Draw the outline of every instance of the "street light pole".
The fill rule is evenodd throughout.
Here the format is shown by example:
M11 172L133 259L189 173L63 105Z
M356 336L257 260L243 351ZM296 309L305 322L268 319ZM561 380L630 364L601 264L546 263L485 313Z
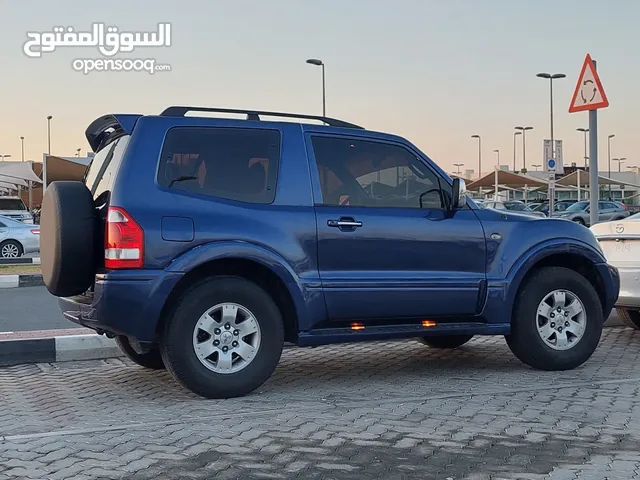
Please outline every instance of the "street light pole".
M534 128L530 126L522 127L524 126L516 126L514 128L522 133L523 143L523 173L526 173L526 144L525 139L526 135L526 131L531 130Z
M621 157L623 158L613 158L612 161L617 162L618 162L618 172L621 172L621 163L623 163L626 161L626 157Z
M479 177L477 178L481 178L481 165L482 161L481 150L481 139L480 135L475 134L470 137L478 139L478 173Z
M589 132L589 128L577 128L576 130L583 133L584 135L584 155L585 167L586 169L588 165L588 161L589 157L587 155L587 133Z
M460 175L460 167L464 166L465 165L461 163L457 163L452 165L457 168L457 175Z
M539 164L535 164L537 165L532 165L532 168L533 166L536 170L537 172L538 170L538 168L543 166Z
M551 145L552 159L557 162L554 137L554 114L553 91L553 80L566 78L566 75L562 73L550 74L552 73L539 73L536 77L547 79L549 80L550 90L550 129ZM555 172L549 172L549 211L552 215L554 211L555 195Z
M608 178L612 177L611 176L611 139L615 137L615 134L612 134L608 135L607 143L608 159ZM611 191L611 183L609 183L608 188L609 200L610 202L612 198Z
M20 137L21 141L21 161L24 162L24 136L22 136Z
M320 66L322 70L322 93L323 113L323 117L326 117L326 96L325 73L325 65L322 60L316 59L307 59L306 63L317 66Z
M516 173L516 136L520 135L523 133L519 131L515 131L517 132L514 132L513 143L513 172Z
M50 115L48 116L47 117L47 126L48 146L48 155L51 155L51 119L54 118Z
M500 153L499 149L492 150L494 151L492 152L497 153L497 158L498 168L500 165Z

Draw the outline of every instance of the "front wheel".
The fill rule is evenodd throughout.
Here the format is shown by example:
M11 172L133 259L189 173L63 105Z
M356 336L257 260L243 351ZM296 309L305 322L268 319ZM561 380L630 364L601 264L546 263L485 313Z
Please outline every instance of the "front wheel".
M581 225L585 226L585 222L580 218L576 218L575 220L574 218L574 222Z
M572 369L582 364L590 358L599 343L603 325L603 315L600 300L593 286L581 275L570 269L558 267L548 267L540 269L531 276L522 287L517 295L510 335L506 336L506 340L512 352L524 363L538 369L551 371Z
M473 335L448 335L444 336L433 336L423 337L418 340L424 344L433 348L444 349L454 349L459 347L465 344L473 338Z
M161 339L161 352L165 365L179 383L200 396L213 399L240 397L251 392L263 384L271 375L279 362L284 342L284 328L280 311L268 293L251 281L239 277L222 276L211 278L196 284L186 291L178 301L167 319Z
M616 311L619 317L624 324L629 327L636 330L640 330L640 311L636 310L632 310L620 308L617 308Z

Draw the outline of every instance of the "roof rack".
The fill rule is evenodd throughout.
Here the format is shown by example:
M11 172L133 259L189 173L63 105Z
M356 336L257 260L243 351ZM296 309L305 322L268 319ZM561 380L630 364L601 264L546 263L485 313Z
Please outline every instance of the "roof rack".
M247 120L260 121L260 115L278 117L308 119L321 121L330 126L348 128L363 129L363 127L347 122L341 120L328 117L311 115L275 112L252 110L229 109L219 108L180 106L172 106L165 109L160 116L184 116L188 112L209 112L224 113L247 114Z

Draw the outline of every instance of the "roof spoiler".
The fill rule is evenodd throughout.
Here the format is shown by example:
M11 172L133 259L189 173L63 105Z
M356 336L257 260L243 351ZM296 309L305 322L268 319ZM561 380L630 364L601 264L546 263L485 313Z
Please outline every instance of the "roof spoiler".
M143 115L135 114L111 114L100 117L93 121L85 131L85 135L92 151L97 152L113 138L131 134L137 121Z

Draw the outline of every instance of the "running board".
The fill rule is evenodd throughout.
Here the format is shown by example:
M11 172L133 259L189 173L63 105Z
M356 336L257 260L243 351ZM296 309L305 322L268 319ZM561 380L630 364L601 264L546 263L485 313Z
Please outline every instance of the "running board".
M299 333L297 345L302 346L316 346L337 343L343 343L363 341L385 340L444 335L506 335L510 333L510 324L488 324L483 322L439 323L432 321L425 321L420 324L408 324L373 326L368 326L357 321L346 327L316 329L311 331Z

